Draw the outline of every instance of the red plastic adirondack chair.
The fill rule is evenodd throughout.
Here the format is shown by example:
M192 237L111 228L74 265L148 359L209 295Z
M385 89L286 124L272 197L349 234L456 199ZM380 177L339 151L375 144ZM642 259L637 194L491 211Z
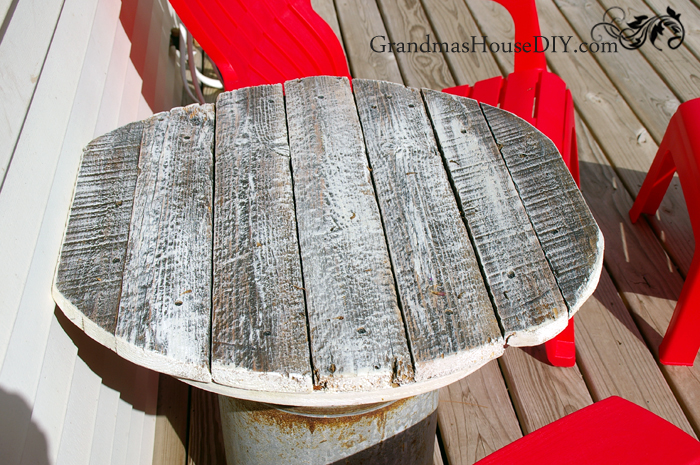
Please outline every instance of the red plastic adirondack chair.
M582 409L539 429L508 445L479 461L474 465L500 465L507 464L530 465L614 465L624 464L647 465L669 464L680 465L700 465L700 442L669 422L642 408L619 397L613 396Z
M696 249L684 284L667 331L659 348L659 357L662 364L692 366L700 347L700 257L697 247L700 242L700 98L682 103L672 118L653 162L629 214L632 222L636 222L641 213L654 214L658 208L675 172L677 171L687 206L696 243Z
M224 81L224 88L228 90L257 85L282 83L290 79L319 75L350 76L345 56L342 47L330 26L312 9L310 0L224 0L220 1L200 0L169 0L186 27L216 64Z
M444 89L443 92L468 97L493 106L497 106L513 113L529 122L553 141L563 158L577 185L580 185L578 155L576 139L573 100L570 92L561 78L547 70L544 53L535 53L515 52L514 72L506 78L500 76L478 82L471 86L465 85ZM535 44L535 38L540 36L538 17L534 0L494 0L504 6L512 16L515 26L515 42ZM565 331L545 344L548 359L555 366L569 367L575 364L574 322L572 317Z
M222 74L225 90L255 85L279 83L295 78L318 75L350 76L342 47L329 25L312 10L310 0L260 0L252 3L242 0L209 1L205 0L170 0L181 20L216 64ZM554 142L578 185L578 162L571 93L559 77L547 71L545 59L542 53L517 53L515 59L515 71L506 79L498 77L476 83L473 87L461 86L445 89L445 92L468 97L508 110L530 122ZM516 23L516 42L533 42L533 36L540 36L539 25L534 0L496 0L508 9ZM564 332L546 344L548 358L555 366L574 366L575 359L573 318Z

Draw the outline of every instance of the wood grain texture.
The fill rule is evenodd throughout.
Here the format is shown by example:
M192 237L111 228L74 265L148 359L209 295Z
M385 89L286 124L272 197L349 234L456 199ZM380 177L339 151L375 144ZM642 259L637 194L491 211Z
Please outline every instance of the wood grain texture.
M425 89L423 93L445 162L445 166L455 189L458 203L465 218L508 345L529 346L541 344L562 331L568 323L568 310L546 257L485 118L477 101Z
M315 383L327 389L348 391L386 388L413 380L413 369L401 313L399 309L378 207L375 199L359 121L347 78L313 77L285 83L287 114L302 265L304 277Z
M415 366L415 375L417 382L459 371L471 372L488 361L501 355L503 351L503 339L465 226L462 220L440 156L419 90L392 83L354 79L353 84L390 254Z
M518 348L507 348L504 355L499 360L523 433L527 434L550 423L593 403L592 399L584 381L577 367L566 368L556 367L539 361L544 354L543 345L539 348L524 349Z
M401 83L403 82L394 53L388 52L374 52L370 46L373 38L379 36L376 40L387 40L388 36L378 7L375 0L336 0L336 6L345 44L345 48L353 78L375 79Z
M455 43L459 44L461 50L461 44L466 43L472 50L472 39L474 35L476 44L484 41L470 12L463 0L423 0L425 11L435 32L437 41L448 43L451 47ZM467 84L472 85L478 81L501 75L501 72L491 54L481 52L481 46L477 45L478 52L454 53L445 53L445 59L449 65L457 85Z
M680 103L678 99L639 51L620 50L620 53L598 53L593 56L620 93L635 112L656 142L660 142L670 119ZM555 0L556 5L582 39L588 42L591 38L591 27L603 20L605 9L597 3L584 0ZM603 37L603 41L609 41L610 37ZM602 28L598 28L596 33L602 33Z
M302 275L297 236L289 150L282 85L245 88L220 95L217 101L215 217L214 234L214 269L212 347L212 375L215 381L232 386L257 390L288 391L311 391L313 387L307 331Z
M94 140L85 148L79 173L54 285L54 297L69 318L96 339L105 339L99 335L100 329L113 335L115 331L124 263L137 176L139 154L144 123L136 122L113 131Z
M582 196L554 144L525 121L505 111L483 104L482 108L496 141L501 147L501 152L518 192L569 308L569 316L573 315L594 291L602 269L604 242L603 236Z
M377 0L389 35L387 42L404 43L404 49L397 48L396 57L406 85L416 87L425 87L438 90L456 85L442 54L438 52L434 53L429 52L415 51L415 47L426 41L426 36L430 36L430 43L436 42L436 38L420 1L412 0ZM416 44L409 53L407 45L410 41Z
M224 447L222 425L219 407L218 395L194 388L191 391L190 404L188 445L187 450L187 465L222 465L226 463L226 459Z
M440 400L438 408L438 426L448 460L450 465L471 465L493 452L520 438L522 433L502 377L498 362L494 360L467 377L440 390Z
M144 129L128 246L127 251L116 335L118 354L141 365L167 374L204 381L210 380L209 366L212 257L212 222L214 105L192 105L156 115L148 120Z

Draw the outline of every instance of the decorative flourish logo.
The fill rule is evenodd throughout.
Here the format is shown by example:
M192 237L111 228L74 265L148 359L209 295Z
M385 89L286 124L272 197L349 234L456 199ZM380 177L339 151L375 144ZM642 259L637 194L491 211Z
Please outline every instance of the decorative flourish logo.
M667 44L670 49L677 49L682 43L685 36L685 30L680 20L680 15L668 6L666 10L667 15L659 15L650 18L646 15L634 16L634 21L625 23L625 11L619 7L611 7L604 13L603 22L594 25L591 31L591 38L596 42L602 41L603 35L599 31L597 37L593 34L601 27L609 36L619 41L623 48L630 50L638 49L649 39L652 45L659 50L663 50L656 43L666 30L670 30Z

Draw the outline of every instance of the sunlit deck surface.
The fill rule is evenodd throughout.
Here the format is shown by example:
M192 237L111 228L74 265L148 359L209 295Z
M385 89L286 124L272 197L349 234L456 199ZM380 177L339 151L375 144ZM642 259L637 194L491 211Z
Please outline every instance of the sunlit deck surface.
M655 154L669 120L680 103L700 96L700 1L694 0L537 0L543 36L572 36L567 54L558 45L556 53L545 53L550 69L563 78L573 93L576 111L582 191L606 239L605 267L597 290L576 316L577 366L557 369L545 362L544 350L508 348L504 356L464 379L441 390L435 463L470 464L544 425L611 395L621 396L665 418L693 436L700 434L700 359L691 367L661 366L657 360L657 348L668 325L694 252L693 236L680 185L676 177L657 214L632 224L627 215ZM413 87L437 89L468 84L513 71L513 53L443 53L375 53L369 48L372 37L385 36L374 43L424 42L427 34L432 41L470 43L473 35L497 43L513 41L513 24L504 8L493 2L482 0L339 0L316 0L313 5L342 39L353 77L394 81ZM158 412L170 422L158 421L154 463L224 463L217 398L161 375ZM628 15L665 15L667 6L678 12L687 32L682 47L670 51L666 45L667 35L657 42L664 52L647 43L634 52L618 46L618 53L573 53L581 42L591 42L591 27L602 21L606 8L621 6Z

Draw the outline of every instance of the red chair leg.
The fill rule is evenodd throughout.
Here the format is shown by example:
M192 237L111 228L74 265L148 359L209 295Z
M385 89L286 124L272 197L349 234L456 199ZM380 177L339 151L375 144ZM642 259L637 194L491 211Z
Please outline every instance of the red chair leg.
M659 360L666 365L677 365L692 366L700 348L700 336L698 332L700 328L700 261L697 254L695 254L670 323L659 349Z
M674 172L678 173L697 245L700 241L700 133L697 126L700 121L700 99L694 99L681 105L671 120L655 158L630 213L632 221L636 221L641 213L653 214L657 209L672 179ZM671 320L669 327L659 348L659 358L662 363L668 365L692 365L700 348L700 267L700 255L696 253L693 259Z
M548 360L552 365L560 367L570 367L574 366L576 361L575 350L574 319L573 316L569 321L568 325L564 331L554 338L545 343L545 347Z
M653 162L633 205L629 213L631 221L635 223L641 213L651 214L655 214L666 192L676 170L676 167L671 153L669 149L670 131L668 131L661 144Z

